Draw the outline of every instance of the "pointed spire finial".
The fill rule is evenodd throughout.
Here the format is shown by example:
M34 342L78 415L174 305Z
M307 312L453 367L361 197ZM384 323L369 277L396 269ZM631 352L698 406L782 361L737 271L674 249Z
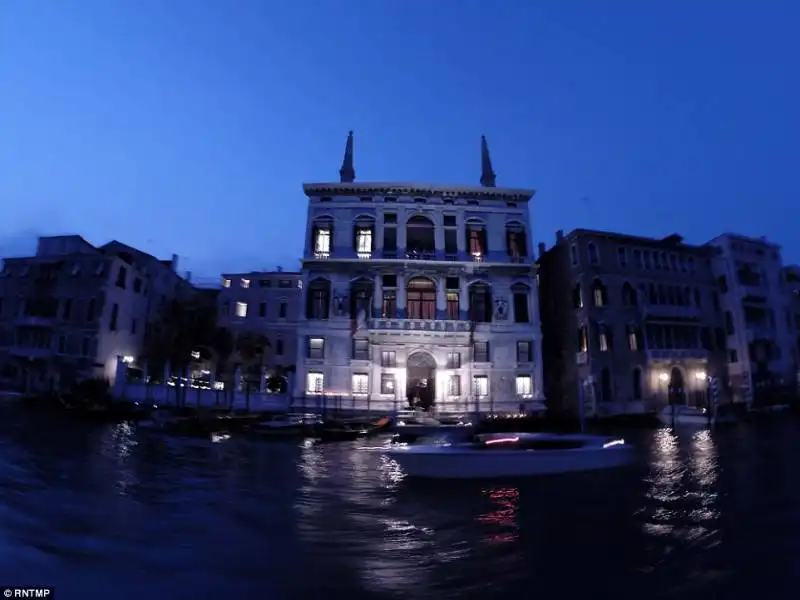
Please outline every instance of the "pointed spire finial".
M487 141L485 135L481 135L481 175L480 182L483 187L495 187L496 174L493 170Z
M340 181L343 183L352 183L355 179L355 174L353 156L353 132L352 130L348 132L346 144L345 152L341 168L340 169Z

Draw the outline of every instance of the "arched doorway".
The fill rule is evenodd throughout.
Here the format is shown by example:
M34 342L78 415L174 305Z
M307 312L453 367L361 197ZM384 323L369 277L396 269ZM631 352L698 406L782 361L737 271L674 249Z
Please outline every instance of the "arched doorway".
M668 386L668 400L670 405L682 405L686 403L685 388L684 379L681 370L674 366L671 370Z
M436 361L428 352L418 352L409 356L406 367L406 393L410 408L421 408L428 411L433 405L435 400L435 391Z

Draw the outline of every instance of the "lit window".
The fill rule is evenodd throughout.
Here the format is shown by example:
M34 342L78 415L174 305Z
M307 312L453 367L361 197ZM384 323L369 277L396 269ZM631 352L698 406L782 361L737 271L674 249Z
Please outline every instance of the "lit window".
M447 391L449 397L456 397L460 396L461 392L461 384L460 375L454 374L449 376L448 383Z
M393 395L395 391L395 378L393 374L389 373L383 373L381 376L381 394Z
M601 352L605 352L609 351L609 341L607 332L603 328L599 333L599 348Z
M331 244L331 233L330 229L325 228L321 228L317 230L315 242L315 252L322 253L329 253Z
M247 303L243 302L236 302L235 311L235 316L243 318L247 316L247 307L248 309Z
M251 283L250 279L243 278L240 282L241 286L241 287L246 289L250 287L250 283Z
M306 393L313 394L319 394L323 393L324 389L324 378L322 373L316 372L309 372L307 375L307 380Z
M222 284L224 288L230 288L231 284L231 280L228 278L224 278Z
M516 378L516 392L518 396L526 397L530 397L533 395L532 386L532 377L529 375L518 375Z
M372 252L372 230L367 228L362 228L357 230L356 249L357 253L362 254L368 254Z
M638 346L637 331L632 327L628 330L628 335L629 349L632 351L638 351Z
M488 376L473 376L473 392L475 396L479 397L484 397L488 396Z
M352 394L364 395L368 394L369 389L368 374L352 374Z

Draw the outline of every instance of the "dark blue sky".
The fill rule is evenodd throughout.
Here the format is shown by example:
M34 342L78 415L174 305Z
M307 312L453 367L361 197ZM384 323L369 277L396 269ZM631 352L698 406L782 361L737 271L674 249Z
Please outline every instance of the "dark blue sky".
M536 240L551 243L556 229L589 227L660 236L676 231L699 243L724 230L771 237L784 246L786 262L800 261L798 186L800 123L800 1L680 0L371 0L276 2L265 0L1 0L0 11L0 199L0 252L29 252L35 235L77 232L96 244L114 237L164 257L174 252L184 257L184 267L210 277L219 271L298 266L307 207L300 183L337 179L347 129L356 131L356 169L359 180L475 184L479 176L479 136L488 135L499 185L536 188L532 217Z

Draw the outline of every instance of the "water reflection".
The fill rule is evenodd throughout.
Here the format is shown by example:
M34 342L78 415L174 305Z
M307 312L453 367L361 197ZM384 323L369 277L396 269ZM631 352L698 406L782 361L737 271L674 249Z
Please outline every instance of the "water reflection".
M517 541L519 536L519 526L517 522L517 515L520 490L514 486L483 490L483 494L491 500L494 506L492 511L476 517L478 522L489 525L492 531L487 533L486 541L491 544L497 544L513 542Z
M5 523L0 539L0 580L48 580L66 597L83 597L86 589L123 599L150 596L209 597L220 595L278 599L341 596L354 600L406 598L495 598L539 593L565 596L612 595L616 598L736 598L758 589L797 589L797 533L800 529L800 488L793 470L800 439L795 423L763 431L745 427L723 431L658 431L633 434L640 462L630 470L508 482L415 482L404 477L396 463L381 453L357 450L362 443L255 443L235 437L223 444L161 436L126 427L90 427L66 421L0 419L0 515ZM758 569L752 558L753 547L758 547Z

